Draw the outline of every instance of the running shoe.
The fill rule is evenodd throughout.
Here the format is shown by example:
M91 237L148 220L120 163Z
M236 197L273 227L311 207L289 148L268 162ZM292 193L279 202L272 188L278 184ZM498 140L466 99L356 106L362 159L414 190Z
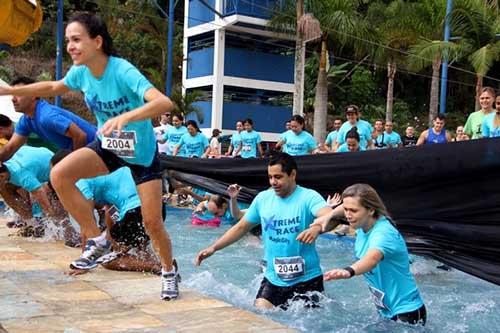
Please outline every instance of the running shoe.
M120 256L121 254L121 252L112 251L114 252L110 252L100 257L95 261L97 265L98 264L105 264L110 262L114 260Z
M20 219L18 220L10 221L6 223L6 226L9 228L20 228L26 226L26 222Z
M180 281L180 276L178 273L178 268L176 260L174 258L173 262L174 272L166 273L162 272L161 278L162 284L161 299L169 301L178 298L179 294L179 289L178 285Z
M85 248L80 258L74 261L70 265L70 269L78 269L87 270L95 268L97 264L96 260L101 257L105 255L111 251L111 244L107 239L104 246L97 245L94 239L89 239L86 244Z

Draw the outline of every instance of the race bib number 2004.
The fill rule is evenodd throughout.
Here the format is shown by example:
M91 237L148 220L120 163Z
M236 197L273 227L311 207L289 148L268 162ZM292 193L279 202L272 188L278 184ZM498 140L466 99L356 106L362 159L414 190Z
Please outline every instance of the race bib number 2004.
M110 136L102 136L102 148L114 152L117 156L124 157L135 157L135 156L136 131L122 131L119 136L117 131L113 131L113 134Z

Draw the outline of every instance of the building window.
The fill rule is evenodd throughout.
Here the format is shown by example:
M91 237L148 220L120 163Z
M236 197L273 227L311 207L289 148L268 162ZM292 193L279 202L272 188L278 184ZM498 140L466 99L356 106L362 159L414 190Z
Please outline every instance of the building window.
M295 46L293 41L286 41L269 37L259 36L246 33L226 31L226 48L235 48L244 49L249 51L288 56L293 56L295 51Z
M248 104L265 105L287 107L292 107L293 103L293 94L285 92L280 92L267 90L257 89L244 88L232 86L224 86L224 102L246 103Z
M206 33L190 37L188 41L188 51L190 52L214 47L214 32L208 32Z

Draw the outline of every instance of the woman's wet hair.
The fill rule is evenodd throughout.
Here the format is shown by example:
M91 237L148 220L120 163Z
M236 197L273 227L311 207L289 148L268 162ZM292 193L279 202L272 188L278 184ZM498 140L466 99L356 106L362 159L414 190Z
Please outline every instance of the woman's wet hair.
M103 41L102 44L102 49L105 54L109 56L116 56L117 54L113 47L113 42L112 38L109 33L106 25L100 17L96 15L84 12L77 12L68 20L68 25L75 22L80 23L86 30L90 37L94 39L98 36L101 36Z
M212 195L209 200L215 203L216 207L220 209L225 208L222 206L226 205L226 207L228 206L228 202L227 199L219 195Z
M356 141L360 142L360 137L358 131L357 133L357 128L358 127L354 126L346 133L346 140L350 138L353 139L358 140Z
M181 122L184 122L184 116L180 113L176 113L172 114L172 120L173 118L173 117L177 117Z
M253 127L254 124L252 119L248 118L243 121L243 125L245 125L247 123Z
M281 165L282 171L286 173L287 175L291 175L291 174L293 170L297 170L297 165L295 159L287 153L282 153L278 152L274 155L272 155L269 161L268 165L271 166L277 165Z
M300 124L300 125L304 125L305 121L303 117L300 115L294 115L291 119L290 121L294 121Z
M201 132L201 130L200 130L198 125L196 121L192 120L188 120L185 124L186 127L191 126L195 128L197 132Z
M358 183L350 186L345 189L342 194L342 199L345 199L347 197L351 197L358 198L360 205L368 210L373 209L374 211L374 218L378 218L384 216L390 219L390 216L382 200L376 191L373 187L367 184Z
M496 93L494 89L492 87L486 86L481 89L481 94L485 92L487 92L494 98L496 97Z

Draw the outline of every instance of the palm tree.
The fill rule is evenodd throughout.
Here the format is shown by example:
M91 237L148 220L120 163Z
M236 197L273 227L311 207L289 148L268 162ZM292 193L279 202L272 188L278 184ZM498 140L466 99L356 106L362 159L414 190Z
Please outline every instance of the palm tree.
M315 91L316 89L314 109L314 135L316 140L323 142L326 135L326 127L328 96L327 63L327 51L339 50L343 47L348 46L353 46L358 55L366 51L369 46L363 41L373 35L357 10L363 0L311 0L307 2L307 9L320 23L322 32L321 37L321 49L318 76ZM280 31L292 31L296 29L295 1L287 0L282 10L273 17L270 22L271 27ZM333 45L333 50L328 48L328 45Z
M432 73L429 108L429 125L433 120L438 113L440 70L443 57L450 61L454 58L458 58L464 51L464 44L460 43L446 42L442 40L446 15L446 0L422 0L411 5L411 12L414 13L416 28L420 34L420 38L410 49L410 55L408 63L409 68L418 71L432 65Z
M377 38L381 45L374 50L374 57L377 63L383 62L387 64L387 76L386 121L392 121L393 115L394 93L394 80L398 67L404 66L406 61L406 52L410 46L414 44L418 37L415 25L415 21L411 12L411 5L401 0L396 0L387 4L382 1L373 2L370 6L367 13L367 20L375 27L377 34Z
M454 9L451 14L450 23L455 34L461 37L471 50L468 59L476 74L476 111L479 107L478 98L483 85L483 80L496 61L500 60L500 42L497 37L500 32L500 28L499 5L497 1L487 0L461 0L456 4Z

